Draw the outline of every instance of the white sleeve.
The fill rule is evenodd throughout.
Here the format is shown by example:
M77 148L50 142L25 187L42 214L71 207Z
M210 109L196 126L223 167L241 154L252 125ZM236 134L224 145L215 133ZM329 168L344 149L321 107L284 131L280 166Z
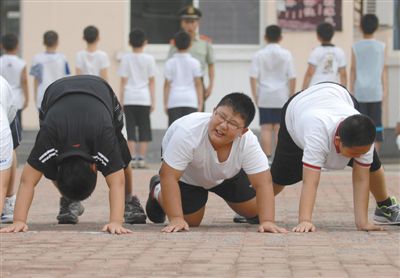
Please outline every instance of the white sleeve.
M165 135L162 144L162 156L163 160L171 167L179 171L184 171L189 163L193 160L194 147L193 146L193 139L191 135L184 127L179 127L172 131L171 136Z
M323 135L315 130L314 131L306 132L305 143L303 154L302 162L308 166L311 166L321 168L323 167L326 161L329 150L325 147L326 145L323 139Z
M246 174L254 174L262 172L268 170L269 168L268 160L260 145L256 136L252 132L244 136L246 141L244 145L243 154L243 158L242 167Z
M121 77L128 77L129 69L128 61L128 57L126 56L122 56L120 64L118 71L118 75Z
M252 58L251 64L249 69L249 73L250 77L254 78L258 78L259 74L259 69L257 59L257 55L254 55Z
M338 56L339 54L338 67L341 68L346 67L346 57L344 51L340 48L338 48Z
M101 63L100 68L103 69L110 67L110 61L108 56L107 53L103 52L102 51L101 59Z
M82 56L80 52L79 51L76 55L75 67L78 68L82 69L82 59L81 55Z
M13 151L13 145L11 131L9 126L9 122L6 115L4 110L3 107L0 107L0 170L5 170L11 167L12 163Z
M308 60L308 63L315 66L318 64L317 49L318 48L314 48L311 52Z
M172 60L168 60L165 64L164 71L164 75L165 79L169 80L170 82L172 79L172 72L171 67L171 63L170 61Z
M148 73L149 78L152 77L154 77L156 73L156 63L154 57L150 56L149 62Z
M5 113L6 113L9 124L10 123L14 120L15 116L16 116L17 108L15 104L12 100L13 100L13 95L12 90L8 82L1 75L0 78L0 94L1 98L0 99L0 103L3 108Z
M289 59L288 60L289 65L288 66L288 71L287 76L290 80L291 79L296 77L295 67L294 66L294 62L293 62L294 60L290 52L288 54Z
M358 158L354 158L354 160L358 163L362 165L368 166L372 164L373 160L373 155L375 147L373 143L369 151L366 153L362 155Z
M198 78L203 76L201 68L201 65L199 61L197 60L193 60L192 66L192 70L194 78Z

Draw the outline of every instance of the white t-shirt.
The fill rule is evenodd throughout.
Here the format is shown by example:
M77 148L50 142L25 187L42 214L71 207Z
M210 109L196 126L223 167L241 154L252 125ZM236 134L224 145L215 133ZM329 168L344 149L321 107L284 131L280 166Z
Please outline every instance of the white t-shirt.
M175 169L180 171L184 171L180 180L189 184L209 189L221 183L225 180L233 177L242 169L248 174L255 174L269 169L268 160L260 146L257 138L249 129L243 136L239 137L234 140L230 154L227 160L223 162L219 162L216 152L209 141L208 132L208 127L212 113L206 113L196 112L183 117L175 121L168 129L162 141L163 160L170 166Z
M316 67L315 72L310 82L310 86L318 83L327 81L339 83L339 79L338 74L340 68L346 67L346 59L344 51L340 48L333 45L322 45L313 49L311 53L309 58L308 63Z
M17 111L17 107L13 101L13 95L12 88L4 77L0 76L0 104L2 107L7 117L8 122L11 123L14 119L16 115Z
M124 89L124 96L123 105L138 105L149 106L151 105L151 101L149 89L149 78L154 77L156 73L156 65L154 57L148 54L144 53L128 53L122 56L118 73L122 77L129 78Z
M305 90L292 99L288 106L286 113L285 121L289 134L298 147L304 150L302 160L304 165L312 168L341 169L345 168L350 159L340 154L336 149L334 143L334 138L339 124L346 118L352 115L360 114L354 107L350 94L342 86L332 83L321 83L313 86ZM360 157L355 159L360 165L369 166L373 160L373 152L374 146L372 145L371 149L365 154Z
M3 107L3 106L0 105L0 170L4 170L10 168L12 164L13 150L13 145L11 131L9 126L9 122L7 118L6 112Z
M276 43L270 43L264 48L260 50L253 56L249 72L251 77L258 79L258 93L257 106L263 108L281 108L287 100L289 95L289 90L288 81L296 76L293 62L293 58L290 52Z
M21 81L22 70L25 68L26 64L24 60L15 55L4 54L0 58L0 75L4 77L8 82L12 89L13 95L13 101L18 109L22 109L24 104L25 98L22 88Z
M187 107L198 108L198 100L196 91L195 87L195 83L194 79L202 77L202 74L200 62L196 59L192 57L189 53L175 53L171 58L167 60L164 71L164 75L167 80L171 82L171 85L167 108L183 107Z
M76 63L75 67L80 69L82 74L86 74L100 76L100 72L101 70L109 67L110 63L109 58L106 52L99 50L93 51L95 52L90 52L86 50L80 50L76 55Z
M37 91L37 95L36 104L39 109L41 104L45 91L50 84L57 80L66 76L70 74L68 65L67 60L64 54L55 52L50 53L48 52L38 53L33 59L30 74L33 75L39 82Z

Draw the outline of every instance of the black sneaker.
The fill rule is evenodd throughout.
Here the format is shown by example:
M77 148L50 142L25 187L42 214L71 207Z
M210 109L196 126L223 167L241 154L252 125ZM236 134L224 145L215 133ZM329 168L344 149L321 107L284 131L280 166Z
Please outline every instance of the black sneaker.
M143 209L137 196L131 196L131 198L129 201L125 202L125 210L124 215L125 223L132 224L145 224L146 222L146 215Z
M166 216L163 210L157 201L153 196L155 186L160 183L160 179L159 175L156 175L151 178L149 185L149 192L148 199L146 203L146 210L147 216L152 222L157 223L164 223L166 218Z
M60 210L58 216L57 215L58 224L77 224L78 222L78 217L83 214L84 210L84 208L80 201L72 201L64 197L60 197Z
M244 223L255 224L259 224L259 221L258 216L253 217L251 218L247 218L238 214L235 214L233 218L233 222L236 223Z

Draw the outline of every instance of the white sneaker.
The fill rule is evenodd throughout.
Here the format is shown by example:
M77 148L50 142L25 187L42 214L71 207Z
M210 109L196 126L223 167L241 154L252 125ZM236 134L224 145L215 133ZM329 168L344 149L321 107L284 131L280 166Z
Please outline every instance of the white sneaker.
M13 221L14 207L15 205L16 195L14 195L10 197L6 197L3 209L3 212L1 216L1 222L4 223L12 223Z
M137 167L140 168L146 168L146 161L141 157L140 156L137 160Z

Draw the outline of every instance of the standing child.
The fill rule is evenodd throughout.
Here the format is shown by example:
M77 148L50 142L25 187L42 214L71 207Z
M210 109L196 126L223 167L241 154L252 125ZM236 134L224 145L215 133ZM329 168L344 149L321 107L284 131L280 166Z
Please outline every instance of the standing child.
M267 45L265 48L257 52L253 57L250 69L250 82L253 97L259 108L261 132L261 137L262 147L269 160L273 152L272 143L272 136L274 136L276 142L279 129L280 117L281 109L289 97L294 94L296 81L292 55L289 51L281 47L279 43L282 39L280 26L272 25L266 28L265 33L265 38Z
M96 49L99 41L99 30L94 26L87 26L83 32L83 39L86 41L87 45L86 49L79 51L76 55L76 75L86 74L99 76L108 82L108 69L110 65L109 57L106 52Z
M145 168L145 159L147 152L148 144L152 139L150 117L150 113L154 111L155 103L155 77L156 68L155 59L150 55L143 52L147 42L146 35L144 31L137 29L129 34L129 42L134 52L127 54L122 57L119 72L121 78L120 99L124 107L124 111L126 116L126 120L128 140L128 145L133 159L131 165L134 167ZM138 143L139 153L136 157L136 143Z
M36 105L39 110L46 88L57 79L64 77L70 74L69 66L68 65L67 60L64 54L56 52L58 45L58 34L54 31L48 31L44 33L43 42L45 46L45 52L40 53L34 56L30 73L34 78L34 94L36 101Z
M362 113L367 115L372 118L376 127L377 134L375 140L375 149L379 152L381 143L383 139L382 112L382 102L387 94L387 73L385 65L385 44L374 39L374 34L378 27L378 18L372 14L365 14L361 20L361 29L363 33L363 39L353 45L352 50L352 56L350 90L358 101L360 105L359 110Z
M181 31L174 36L175 45L178 50L171 58L167 60L165 65L164 102L165 111L168 115L169 126L176 120L183 116L187 115L194 112L201 111L203 103L203 90L201 78L202 76L200 62L191 56L188 52L191 45L191 38L188 33Z
M346 59L344 52L341 48L334 46L331 42L332 38L334 35L334 27L330 24L325 22L318 25L317 30L317 37L321 44L321 45L313 49L308 60L308 67L304 78L303 89L305 89L312 85L322 82L330 81L331 82L339 83L344 86L347 86Z

